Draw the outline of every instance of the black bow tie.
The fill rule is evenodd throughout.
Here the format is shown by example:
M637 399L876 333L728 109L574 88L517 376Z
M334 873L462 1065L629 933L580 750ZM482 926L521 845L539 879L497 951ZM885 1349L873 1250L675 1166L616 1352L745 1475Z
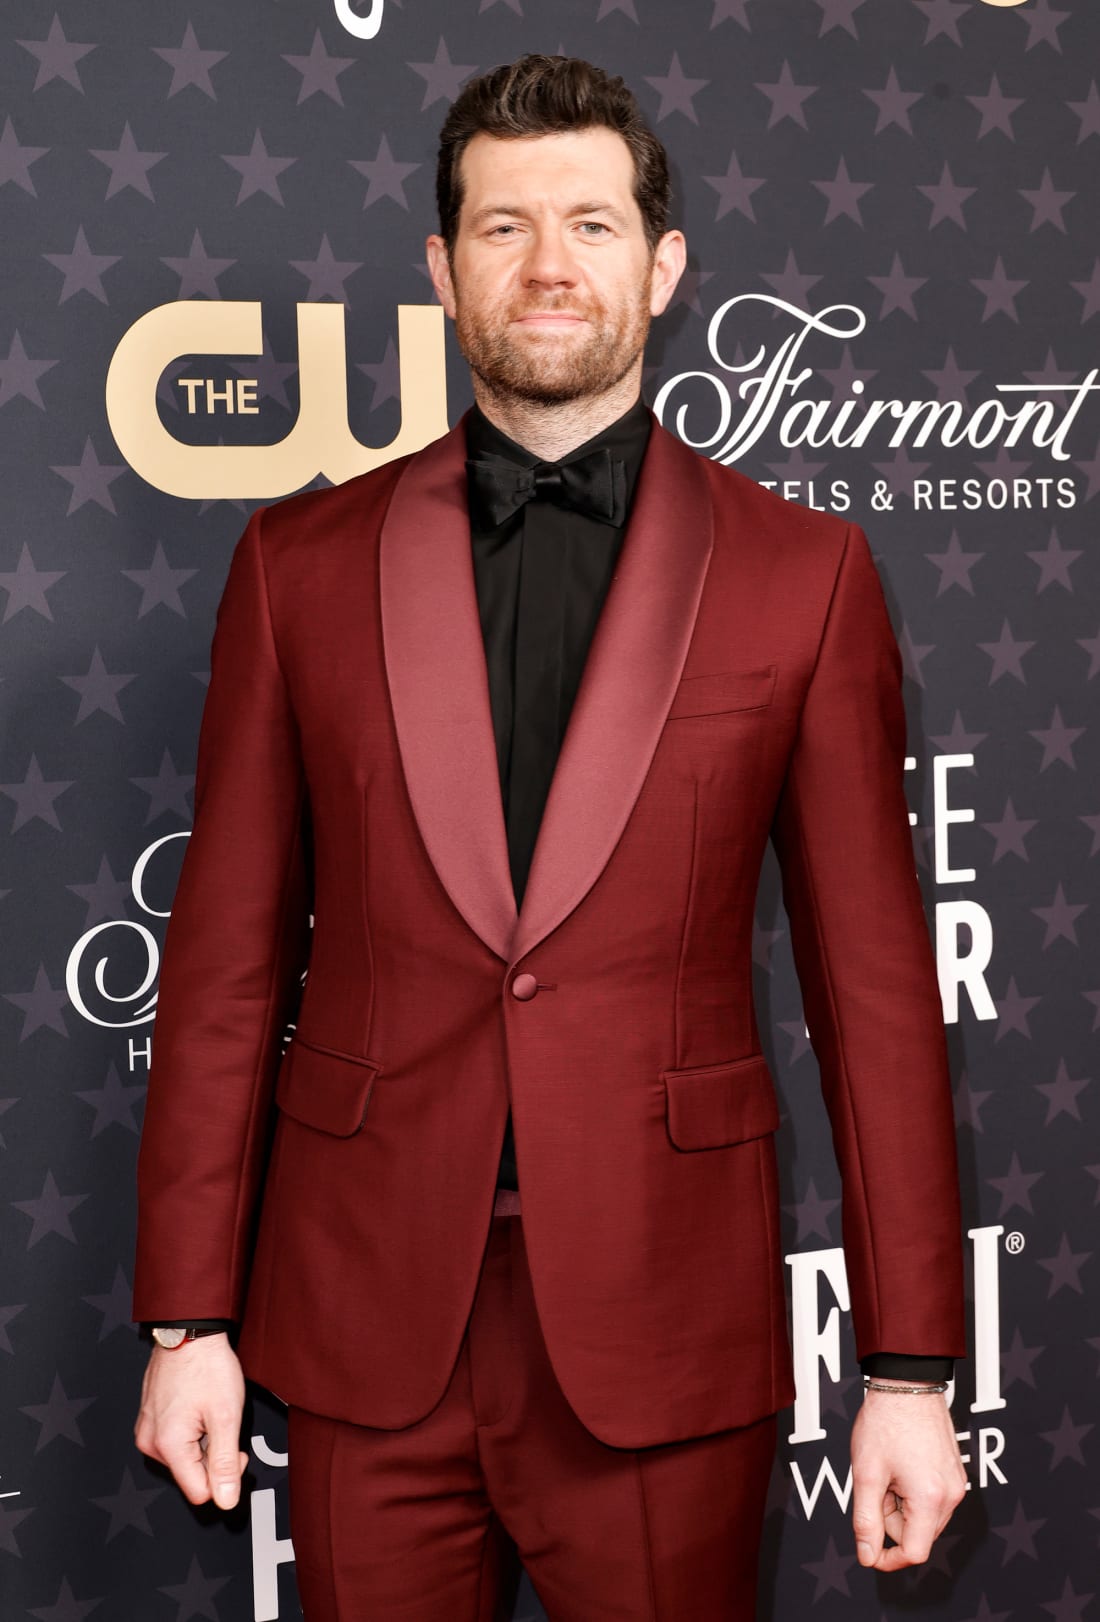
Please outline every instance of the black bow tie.
M466 461L471 508L496 528L531 499L541 499L586 514L614 527L622 527L626 512L626 464L612 457L606 446L564 464L540 462L529 468L521 467L500 456L487 456Z

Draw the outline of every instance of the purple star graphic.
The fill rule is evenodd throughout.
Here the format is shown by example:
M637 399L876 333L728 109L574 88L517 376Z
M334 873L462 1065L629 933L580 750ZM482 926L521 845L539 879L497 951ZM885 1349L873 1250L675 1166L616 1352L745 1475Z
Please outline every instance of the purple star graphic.
M1090 858L1100 853L1100 813L1089 815L1085 814L1079 815L1077 820L1083 822L1090 830L1093 836L1092 846L1089 852Z
M1032 1365L1046 1348L1040 1347L1027 1347L1023 1342L1018 1327L1014 1331L1012 1341L1008 1350L1002 1353L1003 1384L1006 1391L1018 1381L1034 1389L1036 1385Z
M46 594L68 571L46 571L36 569L27 543L23 542L17 569L10 571L0 571L0 589L7 591L8 597L3 618L4 623L26 607L32 609L51 622L53 618Z
M1077 194L1073 191L1055 190L1049 168L1044 169L1039 188L1035 190L1021 189L1020 194L1033 208L1033 217L1029 230L1033 232L1044 224L1048 224L1065 234L1067 229L1062 215L1066 206Z
M1069 11L1052 10L1048 0L1033 0L1025 13L1015 13L1028 28L1029 33L1025 51L1029 51L1039 44L1046 42L1060 54L1062 49L1058 31L1071 15Z
M17 44L37 58L39 65L34 87L35 92L54 79L60 79L83 94L83 87L76 64L97 47L93 44L78 44L67 39L58 16L55 12L46 40L40 41L19 40Z
M69 1399L59 1377L56 1373L47 1403L23 1406L20 1410L40 1426L39 1437L34 1450L36 1454L57 1437L63 1437L83 1447L84 1443L77 1424L78 1415L93 1403L96 1398L78 1399Z
M710 25L712 30L727 19L735 21L747 32L751 32L751 26L748 20L746 12L747 0L714 0L714 8Z
M82 1622L103 1602L100 1598L84 1601L77 1601L67 1578L62 1578L57 1600L50 1606L31 1609L28 1614L42 1622Z
M985 296L986 302L982 318L983 323L999 312L1005 315L1018 324L1019 318L1015 306L1015 301L1020 292L1029 285L1027 280L1013 280L1008 278L1000 255L998 254L992 276L986 279L971 278L971 284Z
M1032 1186L1046 1176L1045 1172L1029 1174L1022 1170L1017 1155L1013 1151L1008 1171L1004 1177L989 1177L985 1179L989 1186L998 1189L1001 1195L1001 1203L997 1218L1005 1216L1018 1206L1029 1214L1034 1214L1030 1195Z
M913 135L910 112L912 106L923 98L921 92L907 93L901 90L895 69L891 64L885 87L880 91L864 90L863 94L878 107L878 116L874 134L878 134L892 125L896 125L908 134Z
M100 1343L121 1328L136 1334L136 1325L131 1321L132 1287L121 1266L116 1263L114 1279L109 1293L101 1295L86 1295L82 1299L101 1315L102 1321L97 1339Z
M172 79L167 95L168 100L191 85L212 100L217 99L210 76L210 69L227 56L228 52L200 48L192 24L188 20L181 45L174 48L150 48L172 68Z
M217 1622L217 1613L213 1601L214 1595L231 1580L227 1577L210 1579L205 1576L196 1557L192 1555L187 1577L182 1584L160 1587L160 1591L178 1604L177 1622L187 1622L190 1618L202 1617Z
M155 201L148 177L148 172L168 154L161 152L144 152L138 148L128 123L126 121L118 148L107 150L92 150L91 155L110 169L111 173L105 196L109 199L127 188L133 189L151 201Z
M323 93L338 105L343 106L342 96L337 80L357 59L331 56L327 53L320 30L316 28L310 52L307 56L283 54L283 60L302 76L297 102L298 106L317 93Z
M1091 1078L1070 1079L1064 1060L1059 1060L1054 1083L1036 1083L1036 1089L1047 1099L1048 1107L1044 1128L1050 1125L1055 1118L1064 1113L1080 1123L1082 1119L1077 1101L1080 1094L1091 1085Z
M758 82L753 85L771 101L771 111L767 128L771 129L785 118L789 118L804 129L808 129L803 104L818 90L818 86L802 86L795 83L790 72L788 61L784 58L779 79L774 82Z
M1092 274L1088 282L1071 282L1071 285L1084 301L1084 307L1081 317L1082 324L1100 311L1100 258L1094 262Z
M596 22L601 22L614 12L621 12L637 25L638 21L634 0L600 0L600 8L597 14Z
M914 0L915 4L924 12L929 24L923 44L927 45L942 34L946 36L956 44L961 45L958 29L958 17L969 9L968 0Z
M206 252L200 232L196 229L193 235L190 251L186 257L161 257L161 262L168 266L181 280L177 298L184 299L200 295L216 300L222 296L217 283L220 275L237 263L236 259L219 259L210 257Z
M1048 1293L1048 1299L1065 1286L1080 1294L1084 1294L1079 1275L1080 1271L1084 1264L1091 1259L1092 1252L1075 1253L1070 1249L1068 1236L1063 1233L1056 1256L1039 1260L1039 1265L1050 1274L1051 1284Z
M795 1245L800 1245L813 1236L820 1237L826 1244L830 1244L833 1238L830 1219L842 1202L838 1199L825 1199L817 1193L815 1181L811 1178L808 1183L806 1196L795 1204L784 1204L783 1210L794 1214L796 1221Z
M1037 820L1023 820L1016 816L1011 797L1006 800L1004 815L999 822L984 822L979 825L996 840L992 861L994 865L1006 854L1012 853L1025 861L1030 860L1025 847L1026 836L1037 824Z
M113 1062L108 1068L105 1084L101 1089L77 1092L75 1096L95 1110L95 1116L90 1135L93 1140L110 1124L117 1124L125 1130L135 1134L140 1130L133 1116L134 1105L145 1095L145 1084L124 1085Z
M715 218L717 222L734 209L755 223L755 216L751 199L753 193L766 183L763 179L746 177L741 168L736 149L731 154L725 176L703 176L704 181L718 193L719 203Z
M278 176L298 160L291 158L277 158L268 154L261 132L257 127L250 152L245 155L223 155L223 161L238 171L241 176L241 184L236 202L238 206L253 194L261 193L270 197L282 207L283 201Z
M424 111L439 100L450 102L454 100L466 78L477 71L477 65L454 64L451 60L445 41L441 35L433 62L407 63L410 69L425 80L425 94L419 111Z
M1088 904L1071 905L1065 897L1062 884L1058 883L1053 901L1049 907L1034 907L1029 909L1046 924L1046 934L1041 947L1045 951L1056 939L1065 939L1078 946L1075 924L1077 917L1088 908Z
M776 273L758 273L763 281L768 284L779 297L799 309L809 310L809 289L824 278L818 275L806 274L799 272L793 249L789 250L783 271ZM773 310L773 315L780 313Z
M940 181L934 185L920 186L916 188L933 203L929 229L946 220L951 220L966 231L967 227L963 212L963 205L976 189L963 187L955 183L951 174L950 165L945 161Z
M116 511L110 491L110 485L129 470L125 466L100 463L90 437L87 437L79 465L51 466L52 470L73 487L66 516L70 516L87 502L92 501L113 515Z
M108 674L98 647L94 645L88 672L84 675L60 676L60 680L79 694L81 699L74 725L78 725L98 709L122 723L124 719L115 694L136 678L136 673L113 675Z
M70 1213L87 1199L88 1195L62 1196L51 1172L47 1171L41 1195L36 1199L11 1202L13 1206L31 1218L32 1226L27 1245L28 1250L50 1234L56 1234L72 1243L76 1243L70 1220Z
M107 269L119 262L121 256L93 254L88 245L83 228L78 226L72 254L43 254L45 259L63 272L64 280L58 304L65 302L77 292L87 292L104 304L108 302L102 283L102 277Z
M61 826L53 806L53 800L70 787L75 780L63 780L47 781L43 778L36 755L32 753L25 779L20 783L0 784L0 791L16 801L17 811L10 831L14 833L27 822L38 817L60 832Z
M1078 145L1093 135L1100 137L1100 95L1095 80L1090 82L1088 96L1084 101L1076 102L1070 101L1066 103L1080 120L1080 128L1078 138Z
M32 196L38 196L29 172L30 166L51 150L47 148L39 148L23 145L19 141L10 117L6 117L3 132L0 136L0 187L9 182L18 186Z
M1089 654L1090 666L1086 679L1090 681L1100 670L1100 631L1094 638L1077 638L1078 644Z
M1026 554L1040 569L1040 577L1036 590L1039 594L1050 585L1056 583L1072 594L1073 586L1069 577L1069 569L1075 561L1084 555L1081 550L1068 550L1061 547L1056 530L1052 529L1050 539L1046 548L1040 551L1030 551Z
M1055 706L1050 726L1045 729L1030 730L1028 734L1043 745L1043 758L1039 768L1040 773L1056 761L1060 761L1076 771L1076 766L1072 752L1074 741L1084 733L1085 728L1072 728L1065 725L1062 720L1060 708Z
M939 569L940 577L937 589L937 598L952 586L956 586L970 595L974 596L974 588L969 574L976 564L986 555L982 552L966 552L962 550L957 532L953 530L946 551L938 553L925 553L925 557Z
M148 1536L154 1535L148 1519L148 1506L166 1490L162 1487L138 1488L130 1469L126 1468L123 1472L118 1493L113 1495L90 1499L92 1503L104 1510L110 1517L109 1526L104 1541L108 1543L123 1530L131 1527Z
M169 810L178 815L186 822L191 821L191 812L187 802L187 794L194 784L194 775L177 773L169 751L164 748L158 774L154 777L133 777L129 780L150 797L150 804L145 820L145 826Z
M992 1090L979 1091L970 1087L967 1070L963 1070L960 1074L958 1083L954 1091L954 1113L956 1126L968 1125L975 1133L982 1133L985 1129L980 1117L980 1110L993 1095Z
M863 223L859 207L860 198L873 187L873 183L858 183L849 176L845 159L841 156L838 163L836 174L831 181L814 181L813 185L827 198L828 206L824 223L826 226L842 215L849 217L862 227Z
M120 570L124 577L133 581L142 588L142 596L136 618L141 619L156 606L162 604L181 618L186 617L179 591L180 586L199 571L192 569L171 569L161 543L158 539L155 546L153 561L148 569Z
M982 116L978 137L979 141L994 130L1003 133L1012 141L1016 139L1011 123L1012 114L1023 104L1023 100L1006 96L1001 90L996 73L992 75L989 92L984 96L967 96L967 100L978 109Z
M927 278L906 276L899 252L895 252L890 272L887 276L878 277L870 276L866 278L884 297L879 319L884 318L895 310L901 311L912 319L917 320L913 297L917 290L926 284Z
M994 1002L999 1016L995 1042L999 1042L1009 1031L1015 1031L1030 1040L1031 1036L1028 1020L1031 1010L1042 1000L1038 998L1025 998L1018 992L1015 979L1011 976L1003 999Z
M827 1540L826 1552L821 1560L801 1562L802 1568L815 1577L816 1585L812 1603L816 1604L827 1592L834 1590L850 1599L851 1593L848 1583L848 1573L857 1563L856 1555L842 1555L838 1549L834 1538L830 1535Z
M0 408L19 397L25 398L41 410L45 409L38 386L38 378L58 364L56 360L33 360L28 357L20 335L16 329L6 358L0 358Z
M867 0L813 0L823 13L818 35L819 39L835 28L841 28L853 38L858 40L859 36L853 15Z
M698 117L694 107L694 98L710 81L706 79L687 78L684 74L677 54L674 50L668 72L665 76L646 76L646 82L659 92L661 98L656 121L661 122L675 111L679 111L693 123L698 123Z
M318 301L325 298L331 298L338 302L345 302L347 297L344 282L362 266L364 262L343 262L335 260L326 234L323 234L317 258L312 261L290 261L292 267L309 280L308 301Z
M946 735L930 735L931 740L942 752L951 754L966 753L974 753L988 735L968 732L960 712L956 712L950 733Z
M65 887L84 902L86 906L84 928L88 929L100 921L116 919L127 915L131 904L131 886L127 881L115 879L106 856L102 854L96 878L91 884L70 883Z
M362 208L367 209L382 198L391 198L407 211L409 206L404 189L404 183L408 176L421 167L420 163L399 163L393 158L386 135L380 136L377 156L372 160L349 160L350 166L369 181Z
M1013 639L1008 619L1004 619L997 643L979 643L978 647L992 658L993 663L989 679L990 687L1005 674L1010 674L1022 684L1027 685L1021 662L1026 653L1036 644Z
M373 390L369 411L373 412L391 399L400 401L400 377L399 354L393 339L389 337L383 359L378 363L358 363L356 369L372 380Z
M956 400L966 404L968 400L967 388L981 373L977 371L965 371L959 367L955 357L953 348L949 346L943 368L936 370L926 370L922 373L936 386L938 402L947 402Z

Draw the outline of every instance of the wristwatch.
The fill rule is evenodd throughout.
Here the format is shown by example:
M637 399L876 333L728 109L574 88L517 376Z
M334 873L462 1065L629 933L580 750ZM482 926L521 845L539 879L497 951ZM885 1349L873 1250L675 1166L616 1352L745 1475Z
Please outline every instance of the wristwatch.
M174 1350L186 1342L206 1336L225 1332L224 1328L204 1327L186 1327L180 1326L166 1327L156 1326L151 1329L151 1335L155 1342L165 1350Z

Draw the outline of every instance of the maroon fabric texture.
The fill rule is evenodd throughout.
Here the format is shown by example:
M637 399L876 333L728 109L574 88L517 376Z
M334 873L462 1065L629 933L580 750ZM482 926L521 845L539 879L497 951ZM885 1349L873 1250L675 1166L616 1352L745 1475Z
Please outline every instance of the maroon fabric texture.
M297 1579L307 1622L441 1622L490 1622L512 1611L500 1603L520 1555L551 1622L695 1622L702 1617L753 1622L758 1548L777 1427L774 1415L717 1435L646 1449L607 1448L580 1424L558 1386L541 1336L525 1253L521 1218L493 1219L470 1322L447 1388L431 1414L403 1431L373 1430L291 1409L289 1425L290 1506Z

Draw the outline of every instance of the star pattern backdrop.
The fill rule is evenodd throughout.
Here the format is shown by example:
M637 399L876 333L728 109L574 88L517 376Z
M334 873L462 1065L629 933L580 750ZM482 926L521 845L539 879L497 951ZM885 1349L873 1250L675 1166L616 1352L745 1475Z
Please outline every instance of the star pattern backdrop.
M433 302L424 262L440 119L469 75L534 48L583 55L626 77L670 152L690 268L648 351L646 390L668 426L796 500L844 512L868 531L904 656L914 849L946 991L973 1302L973 1355L958 1365L952 1408L971 1488L925 1566L884 1579L857 1567L849 1523L847 1436L861 1393L846 1315L836 1369L817 1364L818 1439L797 1440L784 1412L762 1548L761 1618L1087 1621L1098 1614L1097 1264L1100 788L1098 784L1100 416L1092 366L1100 365L1100 16L1093 7L968 0L567 0L393 0L339 10L327 0L115 0L7 0L0 44L0 412L5 500L0 528L2 1033L0 1235L0 1589L4 1622L238 1622L299 1616L286 1521L283 1416L272 1398L250 1395L248 1495L234 1516L193 1509L131 1443L145 1350L129 1322L135 1167L160 942L187 829L213 619L233 548L256 498L172 497L131 469L108 427L104 379L117 344L145 312L176 299L262 301L263 356L170 365L158 385L159 421L187 444L275 443L298 413L296 303L337 300L346 307L350 429L364 445L387 446L401 425L397 305ZM760 887L755 961L762 1035L781 1093L780 1155L787 1254L804 1259L839 1247L839 1188L772 860ZM758 377L797 332L799 370L738 442ZM891 432L911 401L956 402L970 434ZM993 399L1052 403L1045 437L978 411ZM800 435L786 413L808 398L847 414L845 430ZM211 409L180 377L246 381L237 414ZM464 367L448 336L449 420L471 399ZM805 320L839 304L863 313L846 338ZM543 1616L524 1578L514 1616ZM822 1281L810 1332L834 1303ZM869 419L882 400L903 404L876 427Z

